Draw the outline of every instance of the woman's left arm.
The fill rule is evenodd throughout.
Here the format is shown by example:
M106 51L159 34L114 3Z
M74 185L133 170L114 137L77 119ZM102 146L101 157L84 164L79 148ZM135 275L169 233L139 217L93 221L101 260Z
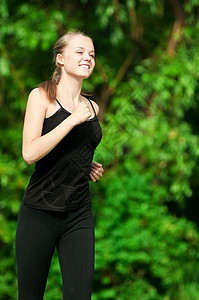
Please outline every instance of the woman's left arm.
M89 177L91 182L97 182L95 181L99 179L99 177L102 177L102 172L103 174L104 170L102 166L102 164L96 162L92 162L91 165ZM91 100L94 106L96 113L97 116L99 113L99 107L97 103Z

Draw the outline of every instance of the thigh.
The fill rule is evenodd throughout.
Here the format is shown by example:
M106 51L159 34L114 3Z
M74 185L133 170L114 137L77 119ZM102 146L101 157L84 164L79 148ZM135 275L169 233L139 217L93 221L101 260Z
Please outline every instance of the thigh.
M43 296L45 288L51 260L54 251L55 243L51 233L50 234L49 229L45 220L45 214L38 210L30 208L22 204L19 215L16 234L15 247L17 265L18 285L18 294L19 300L38 300L43 299Z
M92 287L94 271L94 239L95 241L92 209L90 206L82 215L78 215L75 225L62 236L57 246L61 270L62 274L64 299L71 300L91 300Z

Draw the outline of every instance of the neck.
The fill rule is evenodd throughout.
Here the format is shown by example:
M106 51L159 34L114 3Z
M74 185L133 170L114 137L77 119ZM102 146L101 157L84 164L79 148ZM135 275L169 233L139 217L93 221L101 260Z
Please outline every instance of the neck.
M57 97L63 104L67 104L70 103L70 104L75 106L79 103L80 95L82 87L83 79L79 79L71 76L70 75L63 72L59 83L57 86Z

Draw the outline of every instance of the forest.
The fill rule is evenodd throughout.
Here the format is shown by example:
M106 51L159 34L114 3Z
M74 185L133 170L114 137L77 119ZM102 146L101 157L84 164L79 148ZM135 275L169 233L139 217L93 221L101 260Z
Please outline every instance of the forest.
M93 74L83 84L83 89L100 107L99 119L103 134L102 140L95 152L93 160L103 164L104 174L97 182L89 182L92 198L92 203L95 225L95 270L92 300L199 300L199 204L198 200L199 186L199 59L199 0L75 0L71 1L45 0L0 0L0 7L0 193L0 300L17 300L17 279L15 255L15 238L18 215L22 199L30 177L34 169L34 165L28 165L22 158L22 139L23 123L28 95L40 82L50 79L54 70L52 50L55 43L61 35L70 30L79 29L92 37L96 53L96 64ZM48 278L44 300L61 300L63 296L61 274L57 254L55 250Z

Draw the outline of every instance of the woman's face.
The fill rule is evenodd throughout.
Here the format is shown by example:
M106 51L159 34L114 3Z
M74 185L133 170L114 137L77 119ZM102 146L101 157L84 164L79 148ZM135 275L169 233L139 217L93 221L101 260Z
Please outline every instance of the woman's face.
M84 79L88 78L91 74L94 68L95 64L95 54L94 47L92 41L89 37L87 37L80 35L74 35L70 40L68 44L64 49L62 54L58 54L57 59L58 62L62 64L65 71L68 74L78 78Z

